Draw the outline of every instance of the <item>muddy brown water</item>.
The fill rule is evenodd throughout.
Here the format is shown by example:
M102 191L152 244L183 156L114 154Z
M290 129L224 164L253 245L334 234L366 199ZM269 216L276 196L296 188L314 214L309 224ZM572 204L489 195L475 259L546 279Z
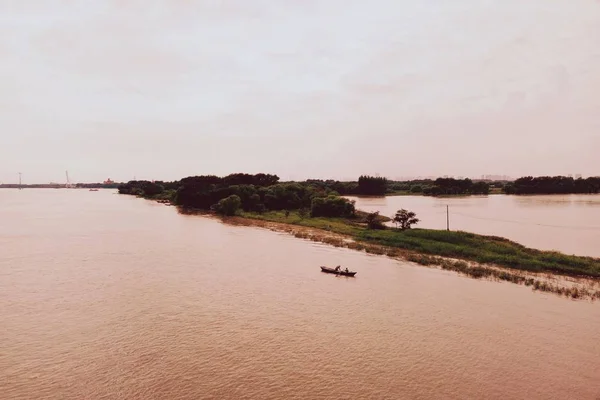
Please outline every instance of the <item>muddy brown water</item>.
M50 190L1 190L0 201L0 399L415 399L516 398L539 399L596 399L600 394L600 303L569 300L513 284L475 280L452 273L311 242L260 228L227 225L213 219L179 214L175 208L106 191ZM322 265L343 265L359 272L354 280L318 272Z

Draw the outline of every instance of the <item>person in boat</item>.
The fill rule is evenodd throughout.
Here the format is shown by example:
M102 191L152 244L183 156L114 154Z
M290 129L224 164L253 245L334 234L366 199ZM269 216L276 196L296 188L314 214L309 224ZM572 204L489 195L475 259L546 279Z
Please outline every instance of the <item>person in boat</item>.
M340 271L341 266L340 268L339 264L337 267L336 265L335 271Z
M346 274L347 273L349 272L349 271L347 267L345 269Z

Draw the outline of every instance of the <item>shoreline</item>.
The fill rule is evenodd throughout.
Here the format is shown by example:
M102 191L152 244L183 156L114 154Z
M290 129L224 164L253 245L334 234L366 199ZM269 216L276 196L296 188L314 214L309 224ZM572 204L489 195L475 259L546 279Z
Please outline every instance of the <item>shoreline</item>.
M267 221L244 216L236 216L223 218L212 214L198 214L217 218L227 224L257 227L277 232L290 234L297 238L362 252L374 255L384 256L399 261L410 262L421 266L454 272L475 279L483 279L499 282L503 281L531 287L533 291L545 292L573 299L590 300L600 300L600 280L589 277L564 275L546 272L533 272L510 269L496 265L485 264L448 257L432 256L408 250L368 243L358 242L350 236L316 228L271 221Z
M484 263L453 257L430 255L416 251L358 240L350 234L339 232L335 230L295 224L290 222L283 222L269 219L263 215L254 215L250 213L235 216L223 217L207 211L178 208L179 212L190 215L197 215L217 219L222 222L231 225L257 227L291 235L297 238L342 248L363 252L374 255L385 256L394 260L413 263L421 266L454 272L475 279L482 279L499 282L508 282L529 287L534 291L548 293L575 300L587 300L591 301L600 300L600 278L591 276L562 274L550 271L530 271L506 267L490 263Z

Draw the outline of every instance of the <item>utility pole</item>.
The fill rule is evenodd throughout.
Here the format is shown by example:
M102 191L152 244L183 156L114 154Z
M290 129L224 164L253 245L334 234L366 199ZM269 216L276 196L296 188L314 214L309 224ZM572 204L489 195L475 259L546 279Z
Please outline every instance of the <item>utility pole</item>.
M449 228L449 207L447 204L447 231L451 230Z

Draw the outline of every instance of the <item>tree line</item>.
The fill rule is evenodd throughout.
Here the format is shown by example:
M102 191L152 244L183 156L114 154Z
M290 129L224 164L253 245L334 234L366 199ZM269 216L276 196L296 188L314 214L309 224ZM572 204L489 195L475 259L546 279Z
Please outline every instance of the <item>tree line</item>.
M423 194L432 196L449 195L487 195L490 191L490 186L487 182L481 181L473 181L470 179L439 178L434 181L433 185L423 188Z
M553 176L533 177L529 176L520 178L511 183L507 184L504 189L504 193L511 194L595 194L600 192L600 177L590 177L585 179L560 176Z
M390 191L388 178L371 176L365 175L361 175L358 179L358 181L349 182L345 182L334 180L325 180L309 179L306 182L312 185L328 190L333 191L341 195L369 195L382 196Z
M211 175L187 177L179 181L170 182L152 181L131 181L118 187L120 193L167 199L179 205L203 209L214 207L224 198L235 195L240 198L240 208L249 211L313 209L316 214L336 214L346 207L340 206L338 197L353 195L370 195L381 196L397 192L420 194L431 196L458 195L485 195L490 193L491 188L507 194L545 194L600 193L600 177L593 177L584 179L559 176L551 177L524 177L511 182L490 182L467 179L441 178L433 180L391 181L383 177L363 175L353 182L311 179L303 182L280 182L278 175L237 173L222 177ZM326 199L320 201L313 207L313 198ZM342 212L349 214L348 210Z
M302 182L280 182L278 176L267 174L251 174L237 173L222 177L212 175L192 176L174 182L152 181L132 181L118 185L119 193L154 198L168 199L178 205L202 209L208 209L216 207L221 199L235 195L240 198L240 208L246 211L312 209L317 214L337 214L344 208L337 197L352 195L366 195L383 196L398 188L398 182L390 182L387 178L362 175L354 182L344 182L332 180L309 180ZM418 182L411 187L411 192L434 196L441 195L487 194L490 186L483 182L473 182L469 179L463 180L441 178L434 181ZM325 199L313 205L313 198Z

